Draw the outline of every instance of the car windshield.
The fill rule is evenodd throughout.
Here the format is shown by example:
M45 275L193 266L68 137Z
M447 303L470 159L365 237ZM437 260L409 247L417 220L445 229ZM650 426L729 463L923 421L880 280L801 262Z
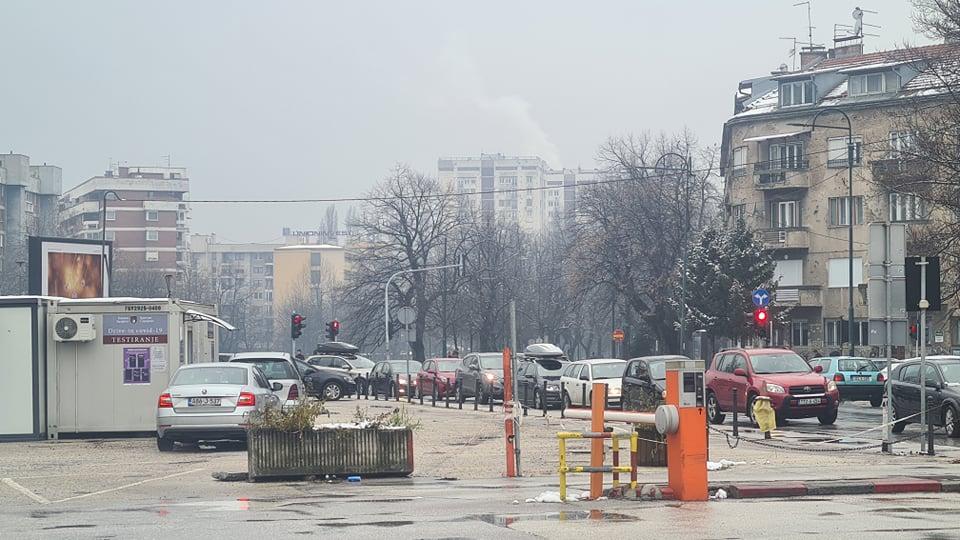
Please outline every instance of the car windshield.
M297 367L301 372L301 374L317 370L317 366L314 366L306 362L299 360L295 360Z
M610 363L593 364L592 368L593 379L605 379L622 378L626 364L625 362L612 362Z
M873 361L865 358L852 358L848 359L839 359L839 371L853 372L872 371L878 371L879 369Z
M407 361L390 361L389 363L392 367L394 373L407 373ZM419 361L410 360L409 363L409 373L416 373L422 369L422 365Z
M460 360L437 360L437 371L447 372L451 372L455 371L460 364Z
M565 364L556 360L551 360L543 359L536 362L537 370L540 375L547 376L559 375L565 366Z
M355 368L362 369L369 369L373 367L375 363L367 358L362 356L356 356L355 358L347 359L347 362Z
M502 370L503 366L503 356L499 354L479 354L480 365L482 369L493 370Z
M246 358L240 358L233 361L256 365L269 380L288 379L297 379L298 375L290 363L282 359L268 359Z
M753 366L753 371L758 374L799 373L809 373L812 369L798 354L785 352L783 353L777 353L759 354L751 355L750 359Z
M666 379L666 372L665 367L666 361L657 361L655 362L649 362L649 369L650 375L652 379Z
M179 370L171 382L171 386L206 384L216 384L247 385L247 369L239 367L211 366L209 367L204 366L187 369Z
M960 363L955 362L953 363L942 363L940 366L942 372L946 383L960 384Z

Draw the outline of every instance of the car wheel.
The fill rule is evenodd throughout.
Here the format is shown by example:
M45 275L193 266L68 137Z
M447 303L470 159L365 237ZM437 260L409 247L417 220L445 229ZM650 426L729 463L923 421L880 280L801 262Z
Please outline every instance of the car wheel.
M883 396L881 395L879 396L875 396L870 398L870 405L875 408L881 406L883 402Z
M331 381L324 385L321 392L321 396L324 400L335 401L339 400L343 394L343 388L339 383Z
M838 410L835 409L831 412L825 413L818 416L818 420L821 425L830 425L834 424L837 418L838 414Z
M754 415L753 406L757 395L749 395L747 401L747 414L750 421L751 425L755 427L759 427L759 424L756 419Z
M891 430L895 434L899 434L903 432L908 422L901 420L896 420L898 415L895 407L893 410L894 423Z
M175 442L171 439L167 438L158 436L157 439L157 447L160 452L169 452L174 450Z
M462 382L458 382L456 385L455 390L455 398L458 403L462 403L464 401L464 397L462 387Z
M947 435L951 438L960 438L960 415L954 406L948 405L944 411L943 419Z
M568 409L571 408L572 404L571 398L567 392L564 392L564 398L563 396L564 405L564 409Z
M713 424L721 424L725 421L725 416L721 411L717 398L713 392L709 392L707 396L707 404L708 420Z
M481 387L479 399L481 404L486 405L489 403L490 397Z

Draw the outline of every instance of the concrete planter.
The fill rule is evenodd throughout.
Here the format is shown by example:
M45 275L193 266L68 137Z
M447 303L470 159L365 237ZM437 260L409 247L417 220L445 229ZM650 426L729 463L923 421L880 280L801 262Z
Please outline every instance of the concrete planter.
M251 429L248 435L248 477L250 481L272 478L316 475L407 476L414 471L413 444L413 434L411 429L387 429L365 428L359 429L337 428L293 433L267 429Z

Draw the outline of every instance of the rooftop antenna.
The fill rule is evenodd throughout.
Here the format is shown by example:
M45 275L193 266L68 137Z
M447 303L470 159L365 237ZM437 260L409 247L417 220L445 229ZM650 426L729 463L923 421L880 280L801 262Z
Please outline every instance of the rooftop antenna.
M865 23L863 21L864 13L877 14L877 11L862 9L858 6L852 11L853 24L834 24L834 44L841 44L852 41L862 40L865 36L878 37L878 34L866 33L864 27L880 29L882 26Z
M779 37L780 40L788 40L792 41L792 47L789 51L789 55L792 60L792 71L796 71L797 41L798 43L797 37Z
M166 165L168 168L171 167L171 156L172 155L169 154L161 156L161 158L165 158L166 162Z
M793 4L795 8L796 6L806 5L807 9L808 25L808 47L813 49L814 45L812 36L812 32L814 28L812 24L811 7L811 0L805 0L807 1L800 2Z

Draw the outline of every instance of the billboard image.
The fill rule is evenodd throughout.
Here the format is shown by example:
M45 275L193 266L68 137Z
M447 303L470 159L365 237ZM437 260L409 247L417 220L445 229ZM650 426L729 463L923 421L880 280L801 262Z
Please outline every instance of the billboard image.
M71 298L92 298L109 296L109 275L104 279L100 250L104 249L108 262L111 254L110 243L104 248L98 241L61 238L30 237L29 254L29 284L30 294Z

